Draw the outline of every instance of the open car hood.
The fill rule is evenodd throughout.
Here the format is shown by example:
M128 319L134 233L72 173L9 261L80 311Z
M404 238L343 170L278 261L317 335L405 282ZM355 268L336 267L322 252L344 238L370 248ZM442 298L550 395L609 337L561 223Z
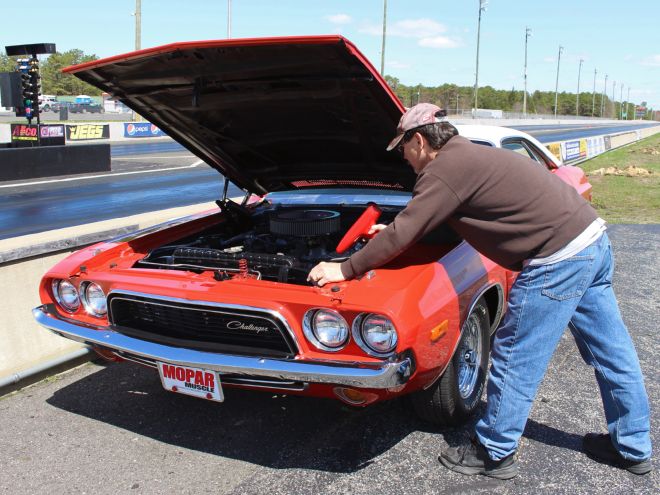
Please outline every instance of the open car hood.
M153 48L70 67L64 70L112 95L143 116L240 187L257 194L312 186L373 187L412 190L415 178L413 171L396 153L385 150L395 131L404 107L368 60L347 40L340 36L303 37L223 40L179 43Z

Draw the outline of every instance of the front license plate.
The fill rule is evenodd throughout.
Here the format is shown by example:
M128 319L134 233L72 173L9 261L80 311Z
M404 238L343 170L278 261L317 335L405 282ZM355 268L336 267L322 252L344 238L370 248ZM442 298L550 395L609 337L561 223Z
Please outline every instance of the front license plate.
M158 362L158 368L162 383L164 388L171 391L210 400L222 402L224 398L218 373L207 370Z

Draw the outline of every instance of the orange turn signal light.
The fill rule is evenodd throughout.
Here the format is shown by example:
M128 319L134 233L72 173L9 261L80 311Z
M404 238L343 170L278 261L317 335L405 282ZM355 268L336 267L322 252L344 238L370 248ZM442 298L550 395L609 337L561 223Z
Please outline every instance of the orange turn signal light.
M354 389L342 387L335 387L333 390L336 396L347 404L354 405L365 406L377 400L379 395Z
M444 321L435 327L431 329L430 334L430 339L433 343L438 340L443 336L444 336L448 328L448 320L444 320Z

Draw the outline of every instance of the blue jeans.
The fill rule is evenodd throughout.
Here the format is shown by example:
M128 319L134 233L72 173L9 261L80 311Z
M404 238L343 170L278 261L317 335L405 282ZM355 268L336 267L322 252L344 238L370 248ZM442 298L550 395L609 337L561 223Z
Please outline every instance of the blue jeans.
M515 452L526 423L532 403L550 360L565 329L570 328L584 362L594 367L609 430L614 446L624 458L635 461L647 460L651 455L649 407L638 358L632 341L620 315L617 302L611 286L613 267L611 248L607 234L603 233L598 240L571 258L549 265L526 267L520 274L510 292L506 316L494 339L487 391L487 406L484 415L476 425L476 436L493 460L499 460Z

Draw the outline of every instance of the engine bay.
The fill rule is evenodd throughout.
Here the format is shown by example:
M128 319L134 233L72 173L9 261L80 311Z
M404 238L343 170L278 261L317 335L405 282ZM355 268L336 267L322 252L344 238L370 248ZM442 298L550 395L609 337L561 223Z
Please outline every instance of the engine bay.
M359 240L341 255L336 250L338 243L351 226L365 210L365 206L313 207L268 206L251 209L231 203L223 203L224 221L196 234L159 247L151 251L134 266L140 268L175 269L197 272L212 271L215 279L219 281L237 278L248 278L304 285L313 285L307 281L308 272L319 262L342 262L364 246L367 240ZM383 207L378 222L386 224L390 223L401 207Z

